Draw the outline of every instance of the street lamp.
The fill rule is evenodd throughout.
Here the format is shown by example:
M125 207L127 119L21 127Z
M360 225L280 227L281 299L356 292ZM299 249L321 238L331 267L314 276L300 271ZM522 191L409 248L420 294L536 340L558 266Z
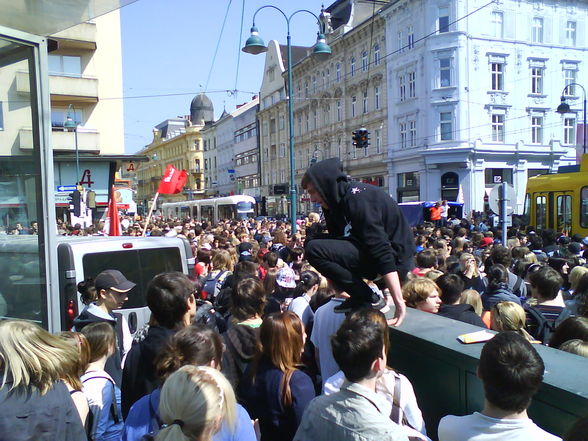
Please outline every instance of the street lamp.
M79 155L78 143L77 128L77 123L78 122L74 121L75 117L75 108L71 103L68 108L67 116L63 126L68 131L73 130L74 134L74 138L76 155L76 186L79 185L80 174ZM73 113L73 119L72 116L72 111Z
M256 10L253 17L253 23L250 36L241 51L255 55L268 51L268 49L259 35L258 29L255 25L255 18L258 12L266 8L271 8L280 12L286 20L287 28L287 80L288 102L289 124L289 149L290 171L290 216L292 228L292 233L296 233L297 195L295 181L294 135L294 120L292 90L292 65L291 46L290 23L292 17L298 13L303 12L311 14L317 21L319 28L317 35L317 41L312 50L312 55L320 61L328 58L331 54L331 49L325 41L325 37L320 31L320 20L315 14L308 10L298 10L288 16L278 7L271 5L265 5Z
M561 102L557 108L556 112L562 114L570 113L571 110L569 105L566 101L565 93L567 89L571 86L578 86L582 89L584 98L583 101L583 153L586 154L587 130L587 123L586 118L587 108L586 91L583 86L577 83L573 82L566 85L562 91Z

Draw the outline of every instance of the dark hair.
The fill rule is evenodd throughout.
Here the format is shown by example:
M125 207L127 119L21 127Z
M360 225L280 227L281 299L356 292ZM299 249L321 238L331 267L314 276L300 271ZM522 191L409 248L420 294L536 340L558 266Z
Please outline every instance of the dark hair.
M435 282L439 287L441 291L441 299L444 304L449 305L454 304L459 301L462 292L464 288L464 283L461 277L455 274L446 274L436 279Z
M511 267L512 261L512 256L511 251L507 248L503 246L496 246L492 248L490 256L491 260L493 264L500 264L507 268Z
M241 280L248 277L256 277L258 273L258 265L251 261L240 261L235 265L233 273L234 281L233 279L234 286Z
M535 288L541 297L542 299L549 300L556 298L563 284L563 279L559 273L554 269L548 266L544 266L533 272L529 276L530 285Z
M181 367L188 364L199 366L209 365L214 360L217 366L220 366L223 352L223 345L222 340L219 334L204 324L192 324L173 335L164 347L155 358L155 363L157 374L162 381Z
M80 299L83 304L88 305L93 302L97 300L97 293L93 278L87 278L77 284L77 290L80 294Z
M183 317L187 310L189 297L194 293L194 288L193 284L187 276L180 272L168 272L156 275L149 283L147 287L146 296L147 304L158 324L165 328L172 329L180 327Z
M488 284L488 288L491 290L497 289L500 285L508 281L508 274L507 270L503 265L499 264L493 264L487 272Z
M244 321L257 315L261 316L263 312L266 302L266 298L263 286L260 280L256 277L248 277L238 282L232 291L230 309L233 318L238 321Z
M577 313L579 316L588 317L588 272L580 278L576 287L575 293L575 297L577 308Z
M95 322L83 327L81 331L88 343L90 348L90 358L89 362L94 362L98 360L109 353L116 344L116 338L114 328L110 322L103 321L101 322Z
M430 249L426 249L416 254L416 263L419 268L434 268L437 264L437 256L434 250Z
M578 316L568 318L558 325L549 342L549 346L558 349L566 341L574 339L580 339L588 341L588 318L584 317L576 317Z
M302 272L300 276L300 280L297 285L294 292L294 297L298 297L302 295L316 285L320 284L320 277L315 271L307 270Z
M517 333L512 331L499 333L484 345L481 353L478 370L478 374L484 385L486 400L501 410L521 412L529 407L532 398L538 389L543 379L544 369L544 364L541 358L531 343Z
M276 266L279 258L277 253L273 252L269 252L265 254L263 258L269 268L277 267Z
M211 263L212 251L212 250L201 248L197 250L197 258L198 262L201 262L207 264L207 265Z
M352 313L345 319L338 330L331 338L332 351L335 360L349 382L356 382L369 377L372 363L381 356L385 346L387 327L383 327L373 319L372 315L384 315L380 312L367 308L363 308Z

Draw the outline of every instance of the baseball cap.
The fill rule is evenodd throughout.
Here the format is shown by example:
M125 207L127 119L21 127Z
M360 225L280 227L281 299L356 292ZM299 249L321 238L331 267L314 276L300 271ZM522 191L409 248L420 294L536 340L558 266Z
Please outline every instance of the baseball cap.
M136 286L136 284L126 279L126 278L120 271L111 269L100 272L95 279L95 287L98 292L102 289L109 290L107 289L113 290L119 292L127 292Z
M239 254L239 262L246 261L252 261L252 255L250 251L249 250L245 250L240 253Z
M580 243L576 242L573 242L568 245L568 251L573 254L577 254L581 252L581 247Z
M246 251L251 251L252 247L252 244L248 242L242 242L238 244L237 249L238 253L241 254Z
M480 247L485 247L489 245L494 243L494 241L492 238L488 237L484 237L480 242Z
M279 270L276 276L276 283L280 286L284 288L295 288L296 286L295 278L295 274L293 270L289 267L285 266Z

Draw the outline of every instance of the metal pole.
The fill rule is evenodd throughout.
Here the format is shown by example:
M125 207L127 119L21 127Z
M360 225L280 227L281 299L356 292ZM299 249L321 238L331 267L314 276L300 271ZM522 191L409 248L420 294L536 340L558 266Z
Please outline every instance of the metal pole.
M287 39L287 63L288 101L289 123L289 142L290 176L290 215L292 234L295 234L297 230L296 218L297 208L297 193L295 183L295 167L294 144L294 116L293 112L292 85L292 67L291 44L291 39L289 25L289 21L287 21L288 28Z
M74 131L75 148L76 154L76 185L79 185L80 177L80 171L79 156L77 128L77 122ZM75 116L75 111L74 113L74 118Z
M502 227L502 245L506 248L507 232L507 183L503 182L501 186L500 192L501 196L500 213L500 220Z
M587 109L586 92L584 88L582 86L583 94L584 92L583 109L583 154L586 154L587 130L587 124L586 117Z

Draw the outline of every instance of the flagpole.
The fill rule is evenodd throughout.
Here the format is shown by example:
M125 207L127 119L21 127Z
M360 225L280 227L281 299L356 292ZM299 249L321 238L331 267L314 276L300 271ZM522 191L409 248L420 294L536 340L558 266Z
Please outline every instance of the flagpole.
M147 227L151 218L155 205L156 207L156 203L159 193L160 192L156 192L146 220L145 223L142 235L142 237L145 237Z

